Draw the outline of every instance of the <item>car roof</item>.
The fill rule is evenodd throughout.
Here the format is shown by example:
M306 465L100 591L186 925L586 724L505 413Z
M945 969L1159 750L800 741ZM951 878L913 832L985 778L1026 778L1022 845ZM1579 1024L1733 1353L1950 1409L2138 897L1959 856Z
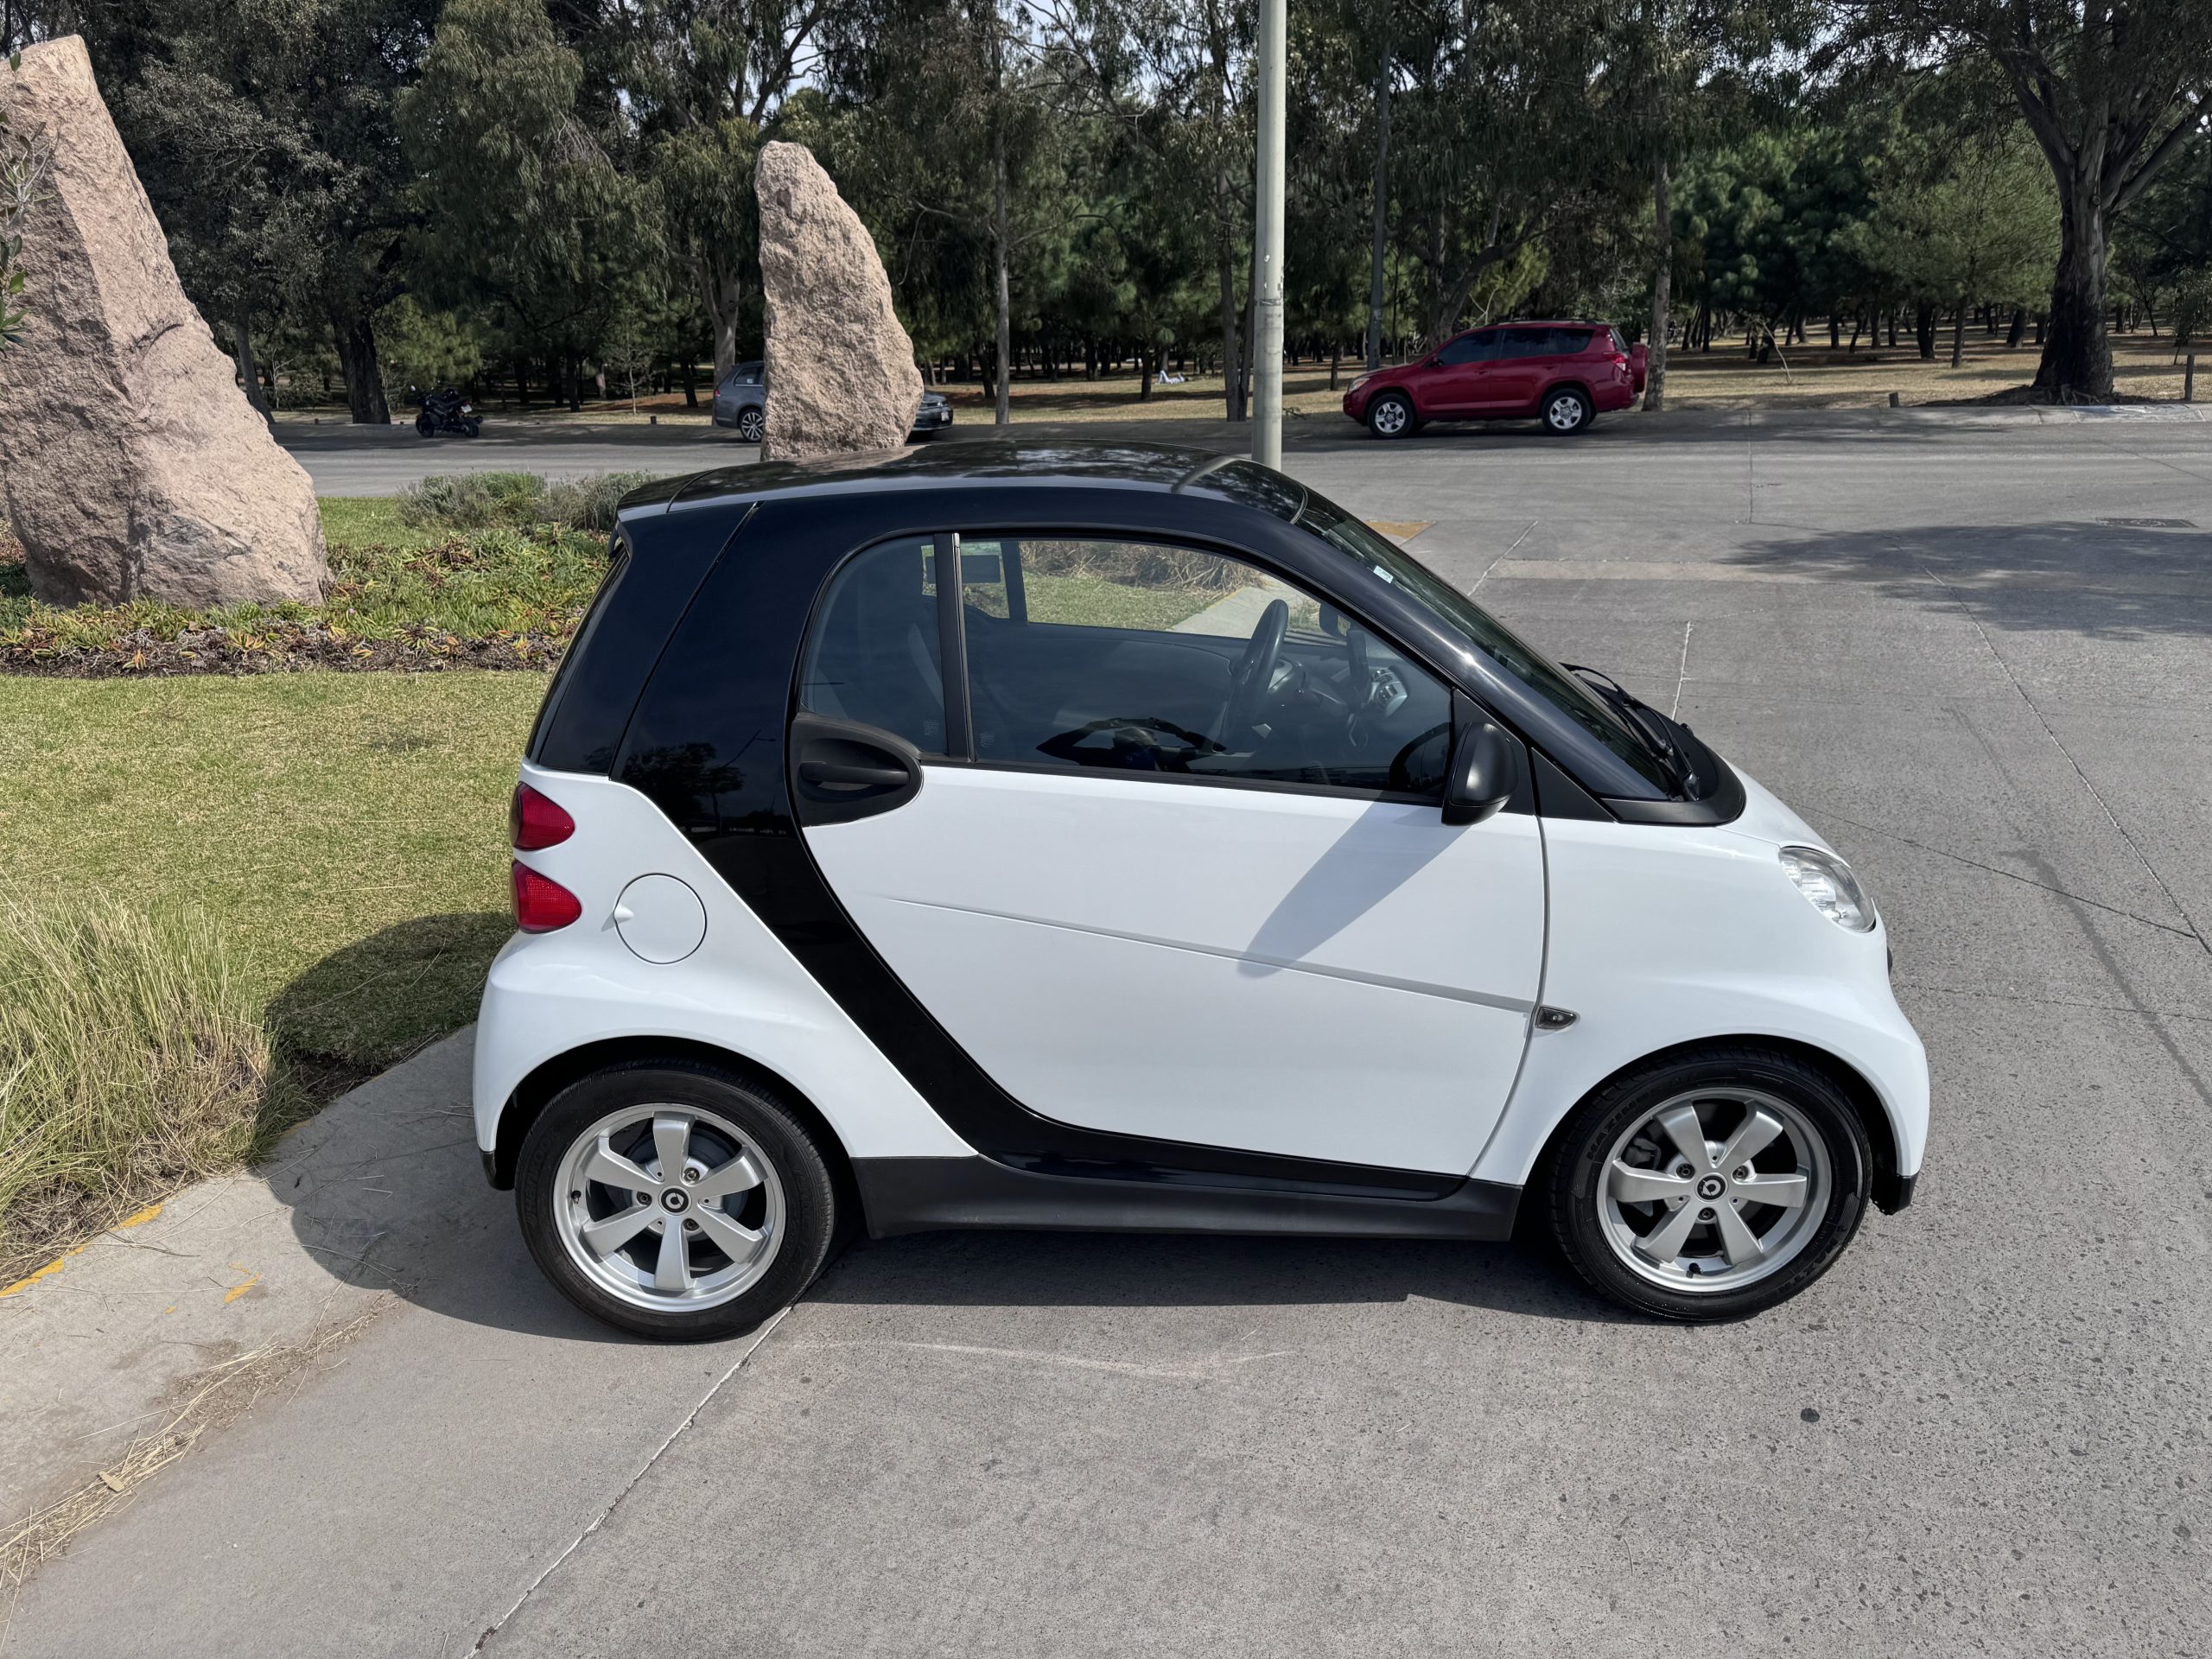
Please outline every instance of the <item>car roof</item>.
M1147 442L1009 438L974 440L796 462L755 462L653 481L625 496L619 509L624 519L664 512L759 501L882 493L934 492L969 486L1129 490L1156 494L1192 493L1294 518L1306 499L1305 487L1281 474L1235 456L1179 446Z

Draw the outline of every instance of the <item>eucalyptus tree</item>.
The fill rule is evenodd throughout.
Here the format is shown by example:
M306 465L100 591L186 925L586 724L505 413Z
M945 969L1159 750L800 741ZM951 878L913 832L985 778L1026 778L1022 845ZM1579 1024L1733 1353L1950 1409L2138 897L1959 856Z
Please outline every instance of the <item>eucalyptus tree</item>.
M637 302L647 280L638 255L650 236L641 191L614 163L606 128L610 105L588 99L584 55L554 26L543 0L448 0L417 83L402 100L408 153L417 175L424 228L414 261L417 285L428 299L444 304L489 302L500 308L519 337L537 342L560 365L561 390L575 407L583 359L624 305Z
M2059 245L2050 290L2049 325L2033 390L2049 402L2109 401L2114 392L2107 315L2107 269L2112 226L2212 122L2212 21L2203 0L1840 0L1847 25L1843 48L1866 57L1905 47L1910 53L1988 64L2002 75L2052 175L2060 207Z
M1599 86L1607 48L1607 0L1398 0L1398 56L1408 82L1392 102L1392 188L1397 208L1394 240L1420 270L1421 335L1432 344L1452 331L1486 273L1541 242L1550 227L1575 215L1613 211L1618 162L1605 137Z
M869 9L823 0L605 0L605 14L592 13L586 61L610 79L634 156L629 162L651 193L657 226L678 278L690 287L709 322L717 385L738 360L741 332L758 306L758 215L752 179L760 143L773 131L791 94L823 73L825 38L842 26L849 32Z
M1163 193L1154 203L1157 213L1187 213L1205 226L1229 419L1247 418L1247 368L1241 320L1250 286L1250 225L1255 176L1255 5L1252 0L1039 0L1049 29L1076 71L1075 83L1152 155Z

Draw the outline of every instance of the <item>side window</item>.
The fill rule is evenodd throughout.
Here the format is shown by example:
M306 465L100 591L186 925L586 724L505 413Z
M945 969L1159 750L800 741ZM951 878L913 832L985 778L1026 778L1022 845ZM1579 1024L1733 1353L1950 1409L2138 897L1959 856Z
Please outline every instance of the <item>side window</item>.
M1247 563L1208 551L1150 541L963 538L961 562L971 709L979 762L1295 783L1440 797L1448 746L1450 694L1426 671L1296 587Z
M1489 348L1495 344L1496 335L1468 334L1449 341L1438 353L1437 362L1441 365L1461 365L1483 360L1492 354Z
M929 538L906 538L872 548L851 560L837 572L817 609L801 666L799 704L811 713L874 725L906 739L926 754L943 754L945 747L944 689L931 542Z
M1527 327L1507 330L1503 354L1506 359L1521 359L1548 355L1553 352L1554 331L1548 328Z

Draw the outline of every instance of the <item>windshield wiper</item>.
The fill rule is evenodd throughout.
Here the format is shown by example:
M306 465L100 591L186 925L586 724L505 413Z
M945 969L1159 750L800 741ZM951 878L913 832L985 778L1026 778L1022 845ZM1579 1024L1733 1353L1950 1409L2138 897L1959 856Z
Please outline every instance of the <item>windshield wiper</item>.
M1688 799L1697 799L1701 792L1694 767L1656 711L1635 697L1608 674L1586 665L1562 663L1561 666L1579 677L1611 707L1649 754L1665 768L1675 784Z

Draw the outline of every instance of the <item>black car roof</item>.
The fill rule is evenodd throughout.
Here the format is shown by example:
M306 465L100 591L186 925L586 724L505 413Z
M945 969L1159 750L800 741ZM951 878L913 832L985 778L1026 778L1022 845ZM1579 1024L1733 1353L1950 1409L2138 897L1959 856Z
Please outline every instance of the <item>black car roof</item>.
M622 499L622 518L747 502L868 493L929 492L980 483L998 488L1082 486L1160 493L1196 493L1294 517L1305 498L1303 486L1236 457L1179 446L1134 442L992 438L798 462L760 462L722 468L647 483Z

